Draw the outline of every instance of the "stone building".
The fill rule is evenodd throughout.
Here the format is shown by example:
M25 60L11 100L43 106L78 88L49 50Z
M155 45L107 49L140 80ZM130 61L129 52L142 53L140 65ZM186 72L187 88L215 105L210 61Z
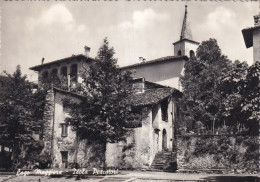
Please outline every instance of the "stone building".
M185 8L185 13L181 33L180 40L174 43L174 55L156 59L157 60L145 61L138 64L131 65L120 68L123 71L135 69L135 80L133 80L133 86L138 92L130 98L132 105L147 109L147 117L140 122L140 125L129 129L126 142L121 142L113 144L107 143L107 149L105 154L107 167L146 168L153 166L158 166L157 162L162 163L156 159L163 157L157 155L165 155L163 162L167 162L174 147L175 125L178 120L179 122L181 117L178 108L178 99L181 93L176 89L180 89L179 78L184 69L184 65L190 56L194 56L197 47L199 43L192 40L191 30L188 19L187 5ZM53 167L66 167L71 164L76 162L83 167L100 167L102 163L101 146L98 142L84 140L79 142L74 131L70 127L65 124L65 118L69 116L67 111L63 104L62 99L65 97L70 97L76 102L81 102L81 96L77 94L56 88L49 90L46 99L46 104L44 114L43 139L45 146L42 155L51 156ZM38 72L38 81L40 88L44 79L46 79L51 76L56 75L64 76L68 81L69 88L73 88L77 84L82 82L81 73L88 70L89 65L94 59L89 56L90 47L85 46L85 55L75 55L48 63L44 63L44 58L42 64L37 66L31 67L30 69Z
M253 47L253 63L257 62L255 61L260 61L260 14L254 16L254 27L247 28L242 30L242 32L244 39L246 47L247 48Z

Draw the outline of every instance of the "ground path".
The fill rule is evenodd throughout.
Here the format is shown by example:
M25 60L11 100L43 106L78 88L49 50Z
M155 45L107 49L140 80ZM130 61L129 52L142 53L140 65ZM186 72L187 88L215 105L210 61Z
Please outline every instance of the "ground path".
M103 176L90 176L84 179L83 178L79 179L75 177L64 177L52 178L45 176L26 176L4 175L0 175L0 181L3 182L5 181L10 182L67 182L71 181L90 182L172 182L179 181L177 182L186 181L211 181L222 182L226 181L231 182L260 182L260 174L212 174L178 173L157 172L145 171L121 171L120 174L115 175Z

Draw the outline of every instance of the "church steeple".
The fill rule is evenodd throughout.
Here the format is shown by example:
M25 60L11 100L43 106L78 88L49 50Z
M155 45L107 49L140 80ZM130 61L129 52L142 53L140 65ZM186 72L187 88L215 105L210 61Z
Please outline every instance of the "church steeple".
M186 56L191 57L195 56L195 53L197 48L199 44L200 43L193 40L191 31L190 24L188 17L187 5L185 5L185 11L184 16L181 33L180 38L180 40L174 43L173 42L174 48L174 56Z
M190 25L188 17L187 5L185 5L185 12L183 21L181 33L180 40L187 39L192 40L192 37Z

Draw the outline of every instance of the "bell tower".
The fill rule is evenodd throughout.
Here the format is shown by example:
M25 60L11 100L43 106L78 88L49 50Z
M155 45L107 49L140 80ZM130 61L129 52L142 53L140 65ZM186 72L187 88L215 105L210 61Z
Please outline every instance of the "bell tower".
M196 50L199 44L199 42L197 42L192 39L192 35L191 31L190 24L188 17L187 5L185 5L185 12L182 27L180 38L180 40L174 43L173 42L174 48L174 56L182 56L184 55L190 57L195 56Z

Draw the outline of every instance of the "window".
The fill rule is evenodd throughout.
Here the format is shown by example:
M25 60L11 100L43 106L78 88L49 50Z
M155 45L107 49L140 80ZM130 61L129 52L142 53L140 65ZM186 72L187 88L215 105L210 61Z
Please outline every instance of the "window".
M67 77L67 67L65 66L61 68L61 75Z
M61 151L61 153L62 163L66 165L63 167L67 168L68 160L68 151Z
M181 54L182 56L182 53L180 49L178 52L179 57Z
M161 102L161 106L162 120L164 121L168 121L168 101L169 100L165 99Z
M47 79L48 77L48 71L44 71L42 75L43 79Z
M62 125L61 123L61 132L62 130L61 135L63 137L67 137L68 135L68 128L67 124L63 123Z
M73 64L71 67L71 73L70 74L72 83L73 82L77 82L77 70L78 72L77 68L77 64Z
M53 77L54 76L58 74L58 70L56 69L57 68L53 69L51 73Z
M190 58L194 57L195 55L194 51L192 49L190 52Z

